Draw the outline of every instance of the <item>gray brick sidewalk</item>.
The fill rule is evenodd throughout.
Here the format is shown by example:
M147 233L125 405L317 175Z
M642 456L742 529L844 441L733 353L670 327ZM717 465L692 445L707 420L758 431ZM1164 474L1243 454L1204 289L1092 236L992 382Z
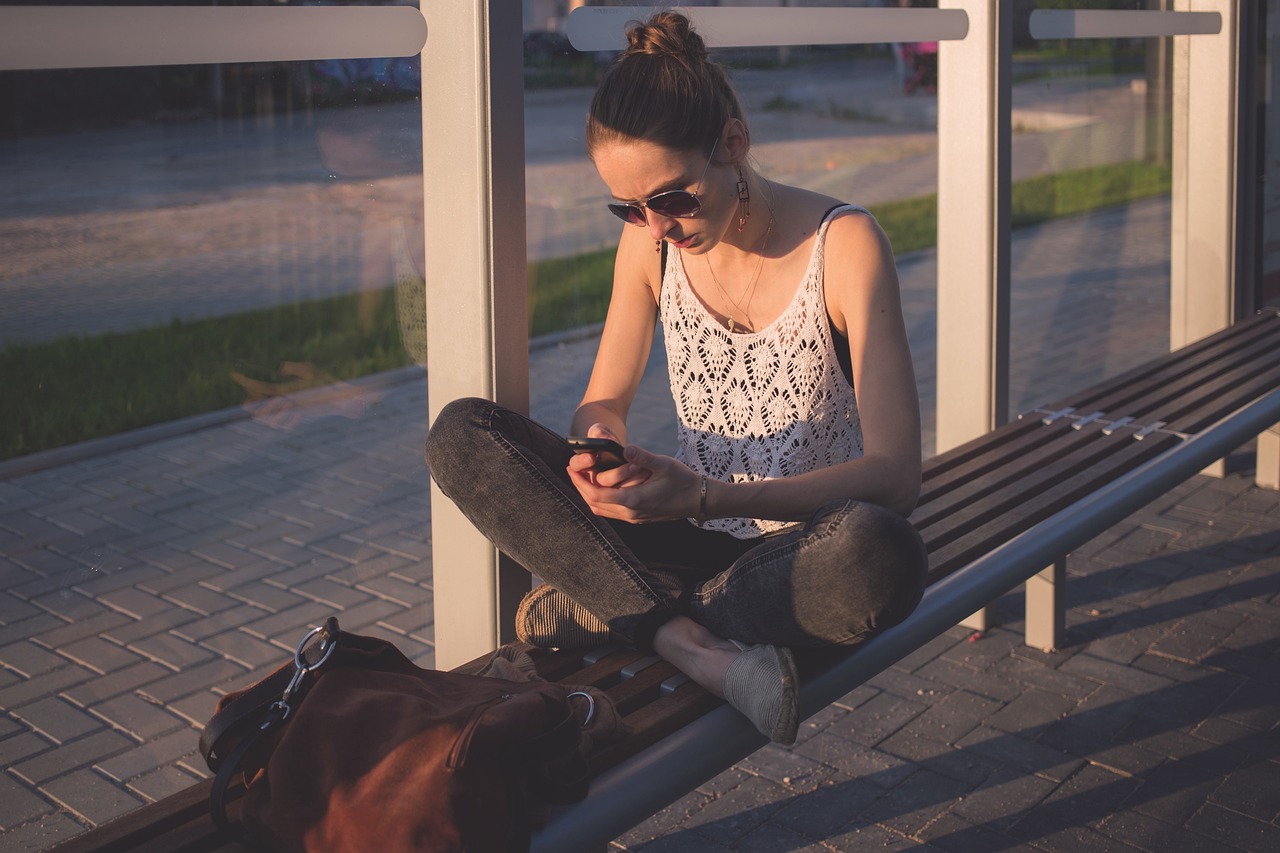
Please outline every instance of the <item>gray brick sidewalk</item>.
M1013 596L999 602L1003 625L979 640L955 629L806 723L794 749L767 747L619 839L619 848L653 850L850 850L874 847L956 850L1280 850L1280 738L1280 496L1250 486L1248 449L1231 458L1235 471L1223 481L1197 477L1071 556L1067 648L1048 656L1019 645L1020 605ZM244 685L284 659L305 627L336 611L347 628L390 637L424 665L432 662L430 517L421 451L426 415L425 381L411 377L397 384L355 384L226 423L0 481L0 851L37 850L190 784L205 773L194 746L219 693ZM1020 232L1014 246L1015 403L1028 406L1166 348L1168 318L1158 255L1167 245L1168 210L1157 201ZM591 337L536 349L530 356L535 417L562 429L585 381L596 342ZM903 288L931 441L935 261L928 252L901 261ZM632 417L633 436L658 449L670 448L672 411L661 369L651 369Z

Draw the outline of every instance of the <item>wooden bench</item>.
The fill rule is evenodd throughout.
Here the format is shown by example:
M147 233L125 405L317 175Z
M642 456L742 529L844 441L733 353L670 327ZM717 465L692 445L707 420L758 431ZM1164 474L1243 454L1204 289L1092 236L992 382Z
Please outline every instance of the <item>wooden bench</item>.
M912 517L930 553L929 588L912 617L857 648L802 657L803 715L810 716L1011 589L1029 579L1027 632L1031 644L1046 648L1058 645L1063 619L1062 583L1065 554L1280 421L1280 310L1267 310L1226 330L1064 400L1035 411L925 463L922 497ZM634 733L592 757L593 786L587 800L558 810L534 839L534 851L602 850L608 841L760 747L765 741L746 720L660 659L615 646L587 651L545 653L538 657L538 670L548 679L599 686L611 695ZM58 851L183 850L238 851L248 849L217 834L207 812L207 781L67 842Z

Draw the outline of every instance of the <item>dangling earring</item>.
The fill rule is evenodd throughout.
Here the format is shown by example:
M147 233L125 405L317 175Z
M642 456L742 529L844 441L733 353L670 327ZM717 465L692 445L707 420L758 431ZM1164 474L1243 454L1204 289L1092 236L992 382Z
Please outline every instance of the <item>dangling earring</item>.
M742 232L746 225L750 215L750 208L749 204L750 200L749 188L742 171L740 165L737 170L738 176L737 189L740 206L740 213L737 226L737 231Z
M656 239L655 244L655 253L661 253L661 241Z

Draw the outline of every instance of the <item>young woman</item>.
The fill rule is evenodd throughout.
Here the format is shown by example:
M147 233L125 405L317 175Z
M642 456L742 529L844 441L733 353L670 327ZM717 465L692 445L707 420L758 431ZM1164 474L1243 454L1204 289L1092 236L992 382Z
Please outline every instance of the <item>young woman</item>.
M603 77L587 117L587 143L594 165L615 199L608 209L626 222L618 246L611 303L589 386L572 420L572 433L624 444L623 464L609 468L602 453L573 453L565 439L515 413L484 400L458 400L441 411L426 443L429 466L440 487L494 544L546 583L528 594L516 619L519 637L544 646L576 646L615 640L657 653L739 710L775 742L793 743L799 720L794 648L856 643L908 616L922 594L926 558L919 538L907 520L920 486L920 414L892 254L884 234L866 210L765 178L751 166L749 126L731 85L685 17L666 11L629 30L629 47ZM678 450L673 458L627 443L626 420L660 320L678 418Z

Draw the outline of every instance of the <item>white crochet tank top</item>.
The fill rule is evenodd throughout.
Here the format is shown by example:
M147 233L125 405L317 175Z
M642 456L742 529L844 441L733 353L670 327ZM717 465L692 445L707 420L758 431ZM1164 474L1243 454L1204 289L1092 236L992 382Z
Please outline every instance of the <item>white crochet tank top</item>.
M789 305L773 323L755 332L730 334L692 291L679 251L669 255L660 296L660 313L667 351L669 378L678 418L678 458L698 472L714 479L738 482L793 476L858 458L863 454L862 432L853 389L840 368L829 323L823 287L825 238L829 222L844 213L866 209L848 204L831 210L820 225L806 272ZM728 532L738 538L752 538L790 526L794 522L741 518L719 518L700 523L703 528Z

